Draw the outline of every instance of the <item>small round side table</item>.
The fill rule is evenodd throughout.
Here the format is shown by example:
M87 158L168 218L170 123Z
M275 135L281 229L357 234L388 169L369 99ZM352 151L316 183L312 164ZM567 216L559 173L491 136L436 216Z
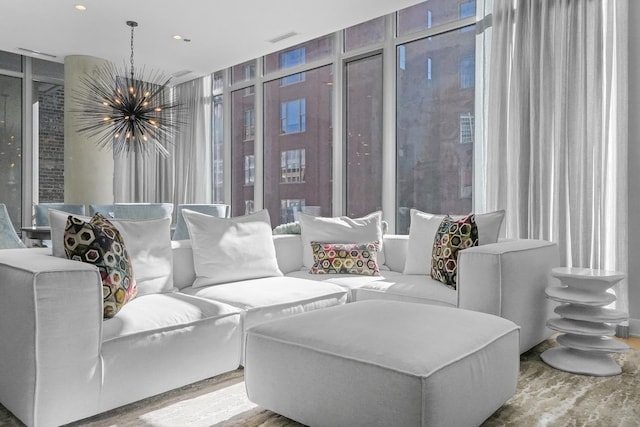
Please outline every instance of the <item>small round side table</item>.
M615 324L628 320L628 314L622 311L603 307L615 301L615 296L606 291L624 278L624 274L613 271L568 267L560 267L552 269L551 275L559 279L562 286L550 286L545 291L547 298L562 303L553 311L560 316L547 320L547 328L563 333L556 338L559 346L547 350L541 354L542 361L555 368L572 373L597 376L608 376L621 374L621 367L608 354L628 351L630 346L612 338L615 334Z

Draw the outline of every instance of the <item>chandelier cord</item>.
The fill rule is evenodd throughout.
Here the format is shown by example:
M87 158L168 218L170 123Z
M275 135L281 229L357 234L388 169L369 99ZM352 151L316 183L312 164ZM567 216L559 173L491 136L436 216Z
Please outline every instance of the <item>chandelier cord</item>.
M131 24L131 40L130 45L131 49L130 60L131 72L130 70L131 77L132 82L134 78L134 30L135 26Z

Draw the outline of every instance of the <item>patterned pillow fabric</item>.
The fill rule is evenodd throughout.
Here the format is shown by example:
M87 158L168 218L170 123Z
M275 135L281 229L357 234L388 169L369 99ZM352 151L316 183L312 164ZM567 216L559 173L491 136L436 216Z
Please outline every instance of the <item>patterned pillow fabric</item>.
M137 294L137 289L132 267L132 263L119 230L108 220L98 213L88 222L69 214L64 234L64 246L66 258L92 264L99 268L103 289L103 315L104 319L114 317L124 304L133 299Z
M311 246L313 254L314 263L310 271L311 274L354 274L375 276L379 275L379 267L377 261L379 246L378 242L364 243L331 243L311 242Z
M474 213L457 220L447 216L442 220L436 233L433 245L431 265L431 277L454 289L457 289L457 270L458 252L466 248L474 246L478 246L478 227L477 227Z

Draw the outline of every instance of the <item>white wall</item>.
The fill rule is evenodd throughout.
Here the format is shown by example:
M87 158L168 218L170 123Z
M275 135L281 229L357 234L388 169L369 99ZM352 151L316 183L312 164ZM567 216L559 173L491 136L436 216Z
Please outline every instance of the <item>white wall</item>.
M638 79L640 72L640 26L634 24L640 22L640 2L636 0L629 0L629 7L629 107L629 139L628 143L629 197L629 273L628 277L630 305L630 317L636 320L631 323L631 333L640 337L640 79Z

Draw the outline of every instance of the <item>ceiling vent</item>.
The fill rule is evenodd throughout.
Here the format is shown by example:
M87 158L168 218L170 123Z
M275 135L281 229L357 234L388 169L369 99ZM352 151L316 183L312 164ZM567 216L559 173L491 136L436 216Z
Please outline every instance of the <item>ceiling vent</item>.
M190 70L182 70L176 72L171 75L174 78L179 78L191 73L193 72Z
M278 42L292 37L298 35L298 33L294 31L292 31L287 33L273 38L268 40L267 41L271 43L276 43Z
M27 48L18 47L18 50L26 52L37 55L44 56L52 58L56 58L58 56L51 54Z

